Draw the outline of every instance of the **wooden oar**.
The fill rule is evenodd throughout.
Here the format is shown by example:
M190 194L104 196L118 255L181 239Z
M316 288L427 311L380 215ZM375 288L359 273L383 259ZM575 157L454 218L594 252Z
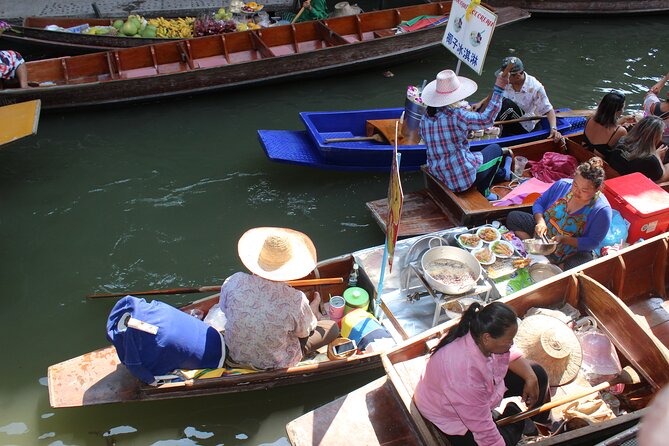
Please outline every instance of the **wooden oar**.
M290 23L292 24L296 22L297 19L301 16L305 9L305 6L302 6L301 8L293 19Z
M114 293L92 294L85 296L92 299L99 298L121 297L128 295L142 296L143 295L158 295L181 294L201 293L210 292L216 292L220 291L221 285L215 286L206 286L190 288L180 288L130 292ZM284 282L293 287L301 287L338 284L343 283L343 278L339 277L333 278L303 279L288 281Z
M556 112L555 114L557 118L578 117L588 117L592 116L595 112L595 110L567 110L569 111ZM513 119L500 121L496 121L492 124L496 125L500 125L521 122L544 119L547 116L527 116L519 118Z
M375 141L385 143L387 143L386 139L381 135L377 133L372 135L364 137L358 137L336 138L328 138L323 141L326 143L338 142L361 141Z
M571 395L566 396L562 398L548 402L536 408L507 417L501 419L496 422L497 426L502 426L515 423L522 420L532 417L540 413L571 402L581 398L600 391L619 383L630 384L636 384L640 382L640 378L637 372L631 366L626 366L623 371L610 381L601 383L593 387Z

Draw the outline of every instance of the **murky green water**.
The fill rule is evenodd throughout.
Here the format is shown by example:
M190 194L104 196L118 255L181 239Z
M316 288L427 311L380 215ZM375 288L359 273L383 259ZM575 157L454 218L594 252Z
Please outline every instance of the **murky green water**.
M287 444L284 426L290 420L379 376L380 372L287 388L225 396L59 410L50 409L45 381L47 366L105 345L105 321L113 301L85 301L86 293L216 284L241 267L236 254L236 240L248 228L261 225L286 226L307 232L314 240L322 259L383 242L383 235L366 210L365 202L385 196L388 178L383 175L321 171L267 162L256 136L255 129L301 129L297 113L304 110L328 110L402 106L405 86L432 79L438 70L455 66L455 59L440 48L421 61L388 68L396 75L385 79L380 69L365 73L117 109L43 115L37 136L9 146L0 153L0 279L3 307L0 317L0 351L5 359L0 381L0 445L233 445ZM522 58L529 73L537 76L545 85L555 107L590 108L612 87L629 93L628 108L638 108L653 78L669 71L667 46L660 40L669 16L608 19L533 19L496 31L482 78L464 68L462 74L478 80L482 97L490 88L499 59L511 52ZM404 174L405 191L420 188L422 180L418 174ZM167 301L179 305L180 299L165 297Z

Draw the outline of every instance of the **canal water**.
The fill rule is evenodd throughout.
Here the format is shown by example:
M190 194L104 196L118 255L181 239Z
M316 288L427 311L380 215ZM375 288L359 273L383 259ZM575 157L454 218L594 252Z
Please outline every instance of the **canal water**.
M242 267L236 255L236 240L246 229L256 226L285 226L304 231L314 239L320 260L384 242L383 235L368 213L364 202L383 197L387 192L388 175L326 171L272 163L266 159L256 136L256 129L301 129L298 111L355 109L402 106L406 86L432 80L440 69L456 67L456 60L444 49L437 49L421 60L355 74L119 108L43 115L36 135L0 151L0 279L3 307L0 313L0 351L6 362L0 373L0 445L286 445L285 423L382 375L379 371L294 387L229 395L57 410L48 406L47 366L106 345L105 322L113 300L86 301L85 294L217 284ZM628 110L639 109L645 91L669 69L667 47L656 30L666 29L668 16L601 19L532 19L496 31L481 78L464 67L461 74L479 81L481 98L492 88L494 71L502 58L510 53L523 59L527 71L542 80L555 107L592 108L605 92L615 88L628 94ZM404 191L419 189L423 181L419 174L403 174ZM178 305L189 297L164 297L165 301ZM387 68L395 77L382 76Z

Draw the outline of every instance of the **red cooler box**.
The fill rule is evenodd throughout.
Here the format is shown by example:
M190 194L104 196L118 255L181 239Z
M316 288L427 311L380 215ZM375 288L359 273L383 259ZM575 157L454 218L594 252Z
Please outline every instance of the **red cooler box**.
M627 242L632 244L641 238L645 239L667 231L669 227L669 194L644 175L640 173L633 173L605 181L604 193L612 207L618 211L630 224Z

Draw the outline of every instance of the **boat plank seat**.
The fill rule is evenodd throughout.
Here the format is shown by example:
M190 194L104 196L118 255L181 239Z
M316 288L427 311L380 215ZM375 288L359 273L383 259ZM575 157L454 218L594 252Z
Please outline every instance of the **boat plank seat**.
M129 48L122 51L114 51L114 56L120 77L125 79L148 76L152 76L158 74L158 68L155 51L153 46L144 46L142 47Z
M264 33L262 29L256 31L261 40L269 47L275 56L281 56L295 54L297 50L294 27L280 27L270 33Z
M188 56L185 52L183 45L179 44L183 42L177 42L177 45L169 44L164 44L152 45L155 52L155 59L157 66L158 74L164 74L187 71L191 69L190 68L188 60Z
M320 21L316 21L315 26L321 38L325 41L331 46L345 45L349 42L340 35L328 27Z
M415 192L406 193L404 197L399 226L398 237L405 237L434 232L445 229L454 227L458 224L441 210L427 190L422 190ZM386 198L365 203L366 205L381 228L386 232L386 220L388 213L388 204Z
M323 22L328 29L330 29L339 35L348 43L353 43L361 41L363 39L361 30L359 17L357 15L353 16L345 16L323 20Z
M392 9L388 10L381 10L368 13L360 23L362 36L362 41L373 40L377 38L375 34L376 31L387 29L389 28L388 24L392 23L392 26L397 26L401 22L400 18L400 14L397 10Z
M190 50L195 68L208 68L228 65L229 62L226 56L226 43L225 38L222 34L220 39L193 39L190 43Z
M103 53L96 53L74 58L63 58L63 68L65 75L66 83L70 84L83 83L98 81L110 80L112 76L107 58Z
M277 57L274 53L269 47L263 40L260 36L257 31L253 31L248 34L250 37L255 48L262 57L263 58L268 58Z

